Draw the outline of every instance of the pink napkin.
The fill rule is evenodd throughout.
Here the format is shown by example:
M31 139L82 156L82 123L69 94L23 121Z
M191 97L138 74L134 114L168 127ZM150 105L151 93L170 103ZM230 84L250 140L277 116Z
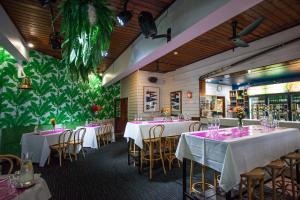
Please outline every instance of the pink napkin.
M17 189L13 187L11 187L11 186L8 179L4 180L5 179L0 179L0 200L9 200L13 199L25 191L25 189Z
M207 138L216 140L223 141L229 139L239 138L244 137L249 135L250 131L249 132L249 127L245 127L241 130L235 127L235 128L226 129L222 129L220 130L216 133L214 133L206 131L197 132L192 134L192 135L203 138Z
M41 135L45 136L44 135L56 134L64 132L64 129L56 129L54 130L50 130L42 131L38 134Z

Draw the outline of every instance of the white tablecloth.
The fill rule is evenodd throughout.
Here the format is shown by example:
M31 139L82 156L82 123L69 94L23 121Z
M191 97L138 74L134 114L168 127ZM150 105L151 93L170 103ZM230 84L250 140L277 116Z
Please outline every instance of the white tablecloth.
M164 122L160 122L154 123L153 121L151 122L139 122L141 123L128 122L125 129L124 136L126 138L130 138L134 140L135 144L141 148L143 148L143 144L142 139L147 139L149 136L149 129L153 126L159 124L161 124L165 126L164 133L163 131L163 136L165 136L180 135L181 133L189 131L189 125L194 121L190 121Z
M263 132L255 131L262 128L259 126L248 126L252 130L252 134L248 136L222 141L211 139L203 138L195 136L190 133L184 133L180 139L176 153L176 157L181 160L184 158L190 159L207 166L221 173L220 187L227 192L239 183L241 174L251 170L257 167L262 167L288 153L300 148L300 133L298 129L290 128L280 128L273 131Z
M44 179L41 178L39 174L35 174L35 181L37 183L33 186L27 189L11 200L47 200L51 198L51 194L49 190L48 186ZM2 176L0 178L4 178L8 176L6 175ZM7 191L9 193L14 191ZM5 195L3 198L6 199ZM1 197L0 195L0 199L2 199ZM14 190L14 188L11 189ZM8 190L10 190L9 188Z
M45 135L40 135L36 133L25 133L27 134L23 134L21 139L22 153L24 153L28 152L32 153L32 161L35 163L39 163L39 166L42 167L44 166L50 153L50 149L49 146L51 145L58 144L59 135L60 133L51 134Z
M85 134L83 146L86 147L90 147L96 149L98 148L97 143L96 133L97 129L101 126L90 127L86 127L80 126L81 127L77 127L76 130L80 128L86 128L86 132ZM115 142L115 137L114 126L112 129L112 142Z

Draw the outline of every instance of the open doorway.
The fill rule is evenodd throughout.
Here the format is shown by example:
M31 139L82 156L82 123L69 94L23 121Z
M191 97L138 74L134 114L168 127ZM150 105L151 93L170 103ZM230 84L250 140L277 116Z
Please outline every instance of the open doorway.
M116 99L115 102L115 130L116 134L123 134L123 133L125 130L126 124L128 120L128 98L122 98L120 99Z

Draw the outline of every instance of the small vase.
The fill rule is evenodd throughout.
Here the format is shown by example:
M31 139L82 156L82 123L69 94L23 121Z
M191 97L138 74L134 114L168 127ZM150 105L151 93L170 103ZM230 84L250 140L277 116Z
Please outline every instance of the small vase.
M238 122L238 129L241 130L243 129L243 124L242 119L239 119Z

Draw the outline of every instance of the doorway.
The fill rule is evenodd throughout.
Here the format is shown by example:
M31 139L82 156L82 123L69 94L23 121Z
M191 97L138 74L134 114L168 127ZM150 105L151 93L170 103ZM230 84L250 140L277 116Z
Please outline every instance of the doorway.
M115 109L115 133L120 133L122 134L125 130L126 124L128 120L128 98L119 98L121 99L116 99L115 102L114 111Z

